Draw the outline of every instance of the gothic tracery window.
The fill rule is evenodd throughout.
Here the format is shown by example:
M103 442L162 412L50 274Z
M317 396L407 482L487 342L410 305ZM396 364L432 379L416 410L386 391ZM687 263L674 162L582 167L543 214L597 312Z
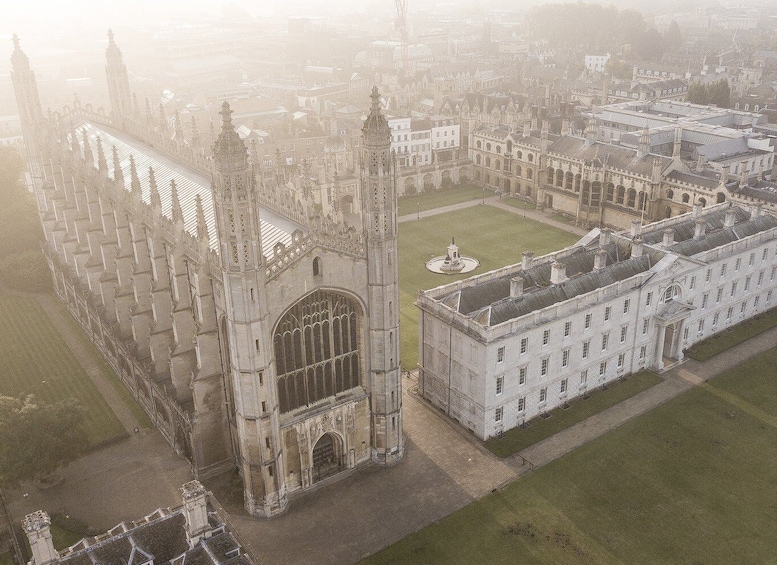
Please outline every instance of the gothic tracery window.
M344 295L328 290L318 290L297 303L280 319L274 337L274 345L278 376L277 381L279 405L282 413L311 405L323 399L356 387L360 385L360 331L361 319L360 310L354 300Z

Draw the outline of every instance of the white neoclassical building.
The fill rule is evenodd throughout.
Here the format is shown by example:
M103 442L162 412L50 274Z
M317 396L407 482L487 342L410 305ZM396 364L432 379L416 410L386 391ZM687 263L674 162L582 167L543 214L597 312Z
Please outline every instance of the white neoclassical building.
M571 247L539 258L525 252L521 263L418 293L421 395L484 439L524 423L590 390L642 369L661 371L683 360L683 351L697 342L777 305L777 217L756 206L750 209L725 203L707 208L697 206L689 213L643 226L635 221L630 231L616 233L596 228Z

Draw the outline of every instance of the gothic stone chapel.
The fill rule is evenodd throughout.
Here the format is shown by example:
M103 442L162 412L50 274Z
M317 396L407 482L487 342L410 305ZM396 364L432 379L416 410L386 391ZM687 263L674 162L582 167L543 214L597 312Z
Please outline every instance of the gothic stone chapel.
M228 102L221 107L221 132L207 145L192 127L192 137L184 136L177 120L172 134L163 110L141 112L131 91L121 53L110 32L106 66L112 112L75 101L72 106L43 115L34 72L14 35L13 82L21 118L26 153L45 237L45 249L57 294L153 420L166 439L190 460L200 479L237 467L243 479L245 507L253 515L270 517L286 510L291 495L309 490L328 477L369 463L392 464L403 456L399 331L396 180L388 126L376 87L372 90L370 111L362 130L359 190L347 225L341 212L321 217L309 191L289 192L291 181L266 172L235 131Z

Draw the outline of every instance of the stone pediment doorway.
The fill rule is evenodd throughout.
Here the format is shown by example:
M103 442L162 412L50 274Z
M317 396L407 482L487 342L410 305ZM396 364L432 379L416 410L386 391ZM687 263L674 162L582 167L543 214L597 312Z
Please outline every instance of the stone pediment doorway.
M658 371L662 371L683 361L684 357L682 344L684 332L688 318L695 307L680 300L670 300L656 313L655 322L657 330L656 348L652 367Z

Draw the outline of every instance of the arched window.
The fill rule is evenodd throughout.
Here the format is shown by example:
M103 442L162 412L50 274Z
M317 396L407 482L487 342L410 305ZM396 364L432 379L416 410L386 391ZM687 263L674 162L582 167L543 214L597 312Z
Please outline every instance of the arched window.
M500 166L501 164L499 159L495 159L495 164L494 168L497 170L500 170Z
M573 190L574 178L574 174L570 171L569 170L566 174L565 179L565 186L564 188L568 190Z
M636 201L636 191L633 189L629 189L627 193L627 206L633 208L635 207Z
M479 139L476 143L476 147L479 149L483 148L482 147L482 143Z
M578 175L575 175L574 184L574 191L577 193L581 192L580 191L582 178L580 174L576 174Z
M522 170L521 166L516 166L516 176L521 177L522 175Z
M312 268L314 277L315 276L321 276L323 275L322 264L320 257L316 256L313 260Z
M706 199L702 197L703 198L699 198L697 202L703 207L706 206Z
M491 151L491 145L490 143L486 143L486 149L487 151Z
M501 147L502 146L498 145L496 147L496 152L497 154L501 154Z
M359 386L361 369L360 354L362 313L357 303L348 296L329 290L317 290L294 304L280 319L275 329L273 338L277 377L276 381L280 411L284 413L302 407L308 406L325 398Z
M530 153L529 155L528 153L528 160L531 164L533 161L534 155Z
M685 193L682 196L682 202L685 203L689 203L690 199L690 198L689 194Z
M725 202L726 198L724 193L720 192L716 194L716 203L721 203Z
M485 184L489 184L491 183L490 174L486 172L484 178Z
M552 167L548 167L547 172L547 181L545 181L549 184L553 184L555 175L555 171Z
M665 218L670 218L671 216L672 211L671 207L666 207L665 212Z
M614 200L615 187L614 187L613 183L608 183L606 191L606 200L610 202Z
M559 187L563 187L564 173L560 168L556 172L556 180L555 184Z
M618 185L617 187L616 196L616 203L621 205L625 204L624 203L625 188L622 185Z
M530 186L527 186L526 189L526 196L530 198L531 198L532 194L532 190Z
M672 190L670 189L669 188L666 192L665 198L670 200L672 199L674 195Z
M526 174L527 179L531 180L533 177L533 173L532 169L527 169Z
M477 165L481 165L482 158L480 154L477 154L476 157L476 163Z
M491 167L491 161L490 156L486 156L485 161L485 166L489 168Z
M638 209L644 211L646 207L647 195L644 191L640 191L638 197Z
M504 182L504 189L506 193L509 193L511 190L511 183L509 179L505 179Z
M523 158L522 151L518 151L516 157L517 159L521 159Z

